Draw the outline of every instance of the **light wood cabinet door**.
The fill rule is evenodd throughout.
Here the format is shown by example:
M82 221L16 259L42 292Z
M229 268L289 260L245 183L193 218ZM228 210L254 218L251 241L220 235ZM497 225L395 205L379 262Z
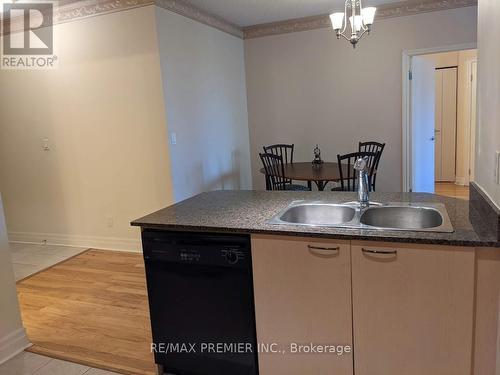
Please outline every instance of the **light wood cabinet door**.
M318 375L349 375L353 374L350 246L350 242L318 240L302 238L253 235L252 240L252 248L257 334L258 340L261 345L276 343L280 353L259 353L259 366L261 375L274 375L278 374L297 375L313 374ZM323 354L315 353L293 353L293 344L307 345L312 344L350 346L352 352L341 355L334 353Z
M352 273L355 369L356 375L470 375L473 337L474 249L373 243L352 242Z

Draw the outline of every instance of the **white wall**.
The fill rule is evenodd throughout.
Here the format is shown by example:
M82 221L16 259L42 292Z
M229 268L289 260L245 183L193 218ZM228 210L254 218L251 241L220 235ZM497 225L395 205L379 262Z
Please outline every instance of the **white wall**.
M3 210L2 198L0 194L0 363L2 363L28 346L28 341L21 320L16 291L15 280L12 265Z
M130 221L172 203L167 135L155 24L154 5L54 26L55 46L59 59L59 68L53 71L0 71L0 189L3 193L10 239L40 241L47 238L51 242L127 250L140 248L139 229L130 227ZM50 139L50 151L43 151L41 139L45 137Z
M387 191L400 191L402 186L402 99L402 51L409 50L475 42L477 22L476 7L456 9L377 21L372 34L360 42L355 51L344 41L337 41L332 29L322 29L247 40L245 44L246 56L249 120L254 188L264 188L264 178L259 174L260 164L258 153L263 145L278 142L296 143L296 160L312 160L314 144L319 143L325 160L336 160L336 154L357 150L357 142L363 140L379 140L387 143L381 164L380 175L377 180L378 190Z
M170 146L170 155L172 166L172 178L176 202L204 191L220 189L245 189L251 187L247 104L245 80L244 49L243 40L161 8L157 8L156 14L167 119L170 132L175 132L178 144Z
M475 180L491 197L500 208L500 185L496 184L494 172L495 168L495 152L500 150L500 72L499 68L500 54L500 45L499 41L500 27L498 21L500 17L500 2L496 0L479 0L478 50L478 114L476 140L476 163Z

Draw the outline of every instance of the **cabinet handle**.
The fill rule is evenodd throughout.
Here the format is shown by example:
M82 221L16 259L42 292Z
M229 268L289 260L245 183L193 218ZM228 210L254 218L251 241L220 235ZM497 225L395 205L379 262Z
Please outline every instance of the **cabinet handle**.
M326 257L330 257L338 255L340 250L340 246L334 247L322 247L318 246L308 245L308 249L312 254Z
M362 248L362 252L365 253L374 254L391 255L395 255L398 253L397 250L372 250L364 248Z
M308 245L308 248L312 250L320 250L335 251L339 251L340 249L340 247L339 246L335 247L321 247L310 245Z

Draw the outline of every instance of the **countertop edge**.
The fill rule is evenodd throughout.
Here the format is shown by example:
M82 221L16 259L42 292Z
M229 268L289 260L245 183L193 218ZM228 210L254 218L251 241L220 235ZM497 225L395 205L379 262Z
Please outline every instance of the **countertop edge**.
M448 240L440 239L410 238L390 236L384 236L381 232L379 236L368 236L361 234L317 233L293 231L254 229L242 228L229 228L221 227L199 226L168 224L151 224L134 221L131 225L145 229L193 232L235 233L240 234L253 234L283 236L319 238L358 241L385 242L413 244L451 246L464 247L500 248L500 243L492 242L472 241Z

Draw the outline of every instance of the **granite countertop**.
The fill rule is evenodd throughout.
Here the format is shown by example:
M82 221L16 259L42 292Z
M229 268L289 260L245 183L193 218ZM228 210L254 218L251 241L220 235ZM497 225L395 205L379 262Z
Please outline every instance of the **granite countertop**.
M382 230L368 230L290 225L274 225L265 223L295 200L322 200L334 203L344 203L356 200L356 193L334 192L245 191L215 191L198 195L132 222L132 226L171 230L269 234L327 238L336 239L381 241L462 246L487 247L500 247L497 237L486 229L487 225L482 225L481 217L474 209L469 207L469 201L424 193L370 193L370 200L377 202L411 202L442 203L446 206L455 233L418 232Z

